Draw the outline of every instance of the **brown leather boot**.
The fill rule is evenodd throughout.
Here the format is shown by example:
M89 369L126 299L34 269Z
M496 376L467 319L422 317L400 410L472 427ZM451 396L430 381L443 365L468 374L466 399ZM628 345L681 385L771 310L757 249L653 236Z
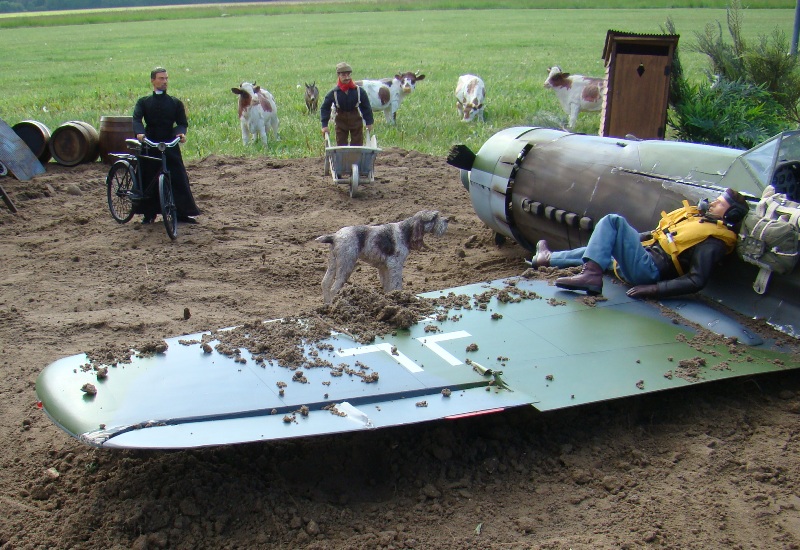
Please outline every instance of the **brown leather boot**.
M563 277L556 279L555 284L557 287L569 290L585 291L589 295L598 295L602 293L603 281L603 271L600 266L596 262L589 260L583 264L582 272L577 275L569 277Z
M536 245L536 252L529 261L526 262L533 268L544 267L550 267L550 261L551 253L545 240L539 240Z

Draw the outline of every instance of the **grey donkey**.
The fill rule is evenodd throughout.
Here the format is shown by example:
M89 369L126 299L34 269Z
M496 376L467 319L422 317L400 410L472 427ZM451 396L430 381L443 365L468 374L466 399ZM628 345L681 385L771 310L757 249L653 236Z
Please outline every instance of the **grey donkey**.
M439 238L445 233L448 225L448 219L440 215L438 211L423 210L402 221L374 226L360 225L343 227L334 234L320 236L314 239L318 242L331 244L331 251L328 268L322 282L323 298L327 305L347 282L359 259L377 268L384 291L399 290L402 286L402 272L405 261L411 250L420 249L424 246L423 237L428 232Z

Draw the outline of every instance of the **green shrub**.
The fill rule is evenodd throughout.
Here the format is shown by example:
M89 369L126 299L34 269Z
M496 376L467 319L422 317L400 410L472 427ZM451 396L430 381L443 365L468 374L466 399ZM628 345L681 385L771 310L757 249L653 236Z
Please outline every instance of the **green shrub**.
M729 81L721 77L714 85L704 84L696 85L686 84L684 99L669 112L669 123L675 130L675 137L679 140L744 149L748 149L789 127L788 113L764 86L758 86L742 80Z
M797 109L800 101L800 66L797 55L786 55L790 48L789 41L784 32L776 29L770 37L760 36L757 45L745 51L742 56L746 72L751 82L764 85L766 89L778 103L782 105L793 121L800 122L800 114Z
M729 80L743 79L748 82L763 86L786 110L789 117L799 123L798 103L800 99L800 81L798 56L788 54L790 45L785 33L776 28L770 36L759 35L756 45L750 47L741 37L741 22L736 10L729 10L728 24L733 44L726 44L722 38L722 30L718 23L717 32L713 26L707 26L704 33L697 35L698 41L695 50L708 55L711 65L710 74Z
M747 43L742 36L742 14L739 0L733 0L727 10L727 25L731 40L728 44L723 38L721 23L707 25L703 33L696 33L697 42L693 49L708 56L711 65L710 75L730 81L741 80L764 88L786 111L787 116L799 123L798 106L800 99L800 62L797 56L789 54L790 45L785 33L777 27L770 36L760 35L754 47Z
M748 80L743 60L743 54L746 50L746 45L741 32L741 14L739 0L732 0L730 7L726 10L728 30L732 40L730 44L725 42L721 23L707 24L703 33L695 33L697 43L691 48L696 51L707 55L711 65L711 74L732 81L743 78Z
M727 10L727 27L731 42L725 42L721 22L707 24L702 33L694 33L697 41L690 49L706 55L709 61L708 82L693 84L687 81L682 72L677 52L673 61L668 123L674 130L674 136L679 140L741 148L749 148L800 121L798 106L800 99L800 68L797 57L789 54L789 44L784 33L777 29L769 36L760 35L752 47L743 39L740 0L733 0ZM674 23L668 19L666 26L667 33L676 34Z
M668 102L670 107L674 107L684 101L690 93L688 81L685 76L681 60L679 48L676 46L673 56L671 67ZM678 35L674 21L668 17L665 25L660 27L662 34Z

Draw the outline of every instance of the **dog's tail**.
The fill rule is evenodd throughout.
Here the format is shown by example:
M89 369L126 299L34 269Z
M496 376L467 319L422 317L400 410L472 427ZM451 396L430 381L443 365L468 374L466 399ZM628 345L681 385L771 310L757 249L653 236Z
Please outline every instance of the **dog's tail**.
M324 243L333 244L334 240L334 235L332 234L328 234L330 235L323 235L319 237L318 237L314 240L321 243Z

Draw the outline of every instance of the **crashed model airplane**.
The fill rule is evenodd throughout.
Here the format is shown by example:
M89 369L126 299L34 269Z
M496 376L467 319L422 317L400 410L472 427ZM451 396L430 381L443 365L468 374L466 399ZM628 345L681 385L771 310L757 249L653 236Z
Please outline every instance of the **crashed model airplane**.
M494 231L498 240L509 237L532 252L538 239L546 239L553 250L570 249L586 245L594 223L607 213L619 213L641 232L657 226L662 213L677 209L684 199L696 205L702 199L712 200L728 187L738 190L751 200L751 216L755 216L758 202L768 185L789 201L800 202L800 131L784 132L748 151L674 141L625 139L591 136L544 128L516 127L499 132L489 139L475 155L462 147L460 158L455 147L448 162L460 168L462 182L469 192L473 206L480 219ZM764 319L779 330L795 337L800 336L800 269L792 268L785 274L772 273L768 266L751 257L747 262L738 253L729 255L725 269L719 269L703 293L748 317ZM794 230L794 249L786 251L797 263L798 204L787 215Z
M364 345L347 335L347 327L318 339L299 342L301 366L263 356L247 347L247 328L237 350L223 344L225 330L170 338L160 353L134 354L130 363L92 364L86 355L68 356L45 367L35 385L43 410L66 432L90 445L107 448L189 448L347 432L495 412L527 405L545 411L728 378L798 368L795 338L762 338L730 314L694 297L656 302L628 298L623 284L606 284L602 301L553 287L545 280L520 276L419 295L437 305L435 311L407 329L392 331ZM493 136L477 154L464 154L457 162L479 217L500 236L511 238L530 249L537 238L548 238L554 245L575 246L588 239L593 220L612 210L624 214L640 227L651 226L661 210L670 210L682 199L700 200L729 185L757 197L773 177L774 166L793 145L796 134L784 134L748 153L704 146L598 138L536 128L512 128ZM750 313L766 311L785 331L795 332L797 275L773 276L765 293L757 294L751 287L754 274L745 272L741 285L724 276L709 294ZM302 320L270 321L303 325Z

